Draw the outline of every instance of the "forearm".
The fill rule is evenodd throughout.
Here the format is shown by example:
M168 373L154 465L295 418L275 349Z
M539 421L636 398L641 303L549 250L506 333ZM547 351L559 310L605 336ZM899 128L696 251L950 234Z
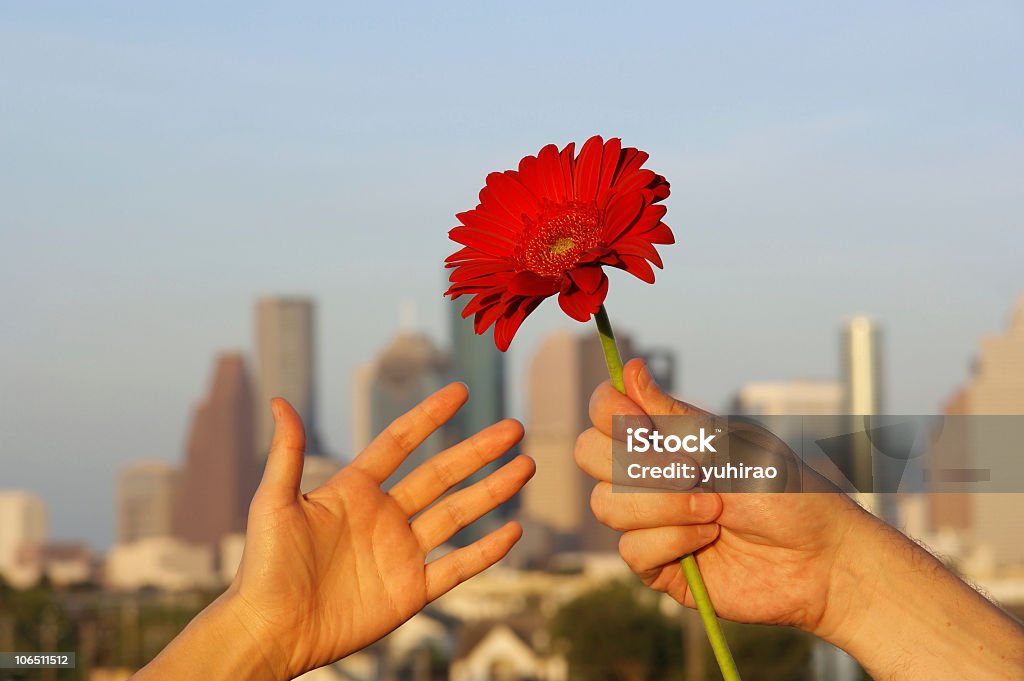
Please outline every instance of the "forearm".
M845 541L847 549L836 565L830 597L833 621L825 623L821 636L850 653L876 680L897 681L956 679L1024 679L1024 627L950 572L939 561L897 531L866 515L858 520Z
M237 607L231 589L196 616L182 632L152 661L132 677L130 681L153 681L169 679L200 679L214 681L279 681L290 678L284 671L283 661L276 659L272 649L258 643L259 636Z

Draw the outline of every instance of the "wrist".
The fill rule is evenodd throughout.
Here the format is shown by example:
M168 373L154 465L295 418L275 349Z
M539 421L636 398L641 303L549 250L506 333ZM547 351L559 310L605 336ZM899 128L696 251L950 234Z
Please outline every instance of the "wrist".
M851 654L873 678L908 679L1016 679L1024 670L1024 628L956 576L918 544L857 506L835 556L825 616L811 632Z
M895 555L907 551L906 538L851 501L847 506L844 527L837 540L830 576L825 610L822 617L809 632L853 654L852 648L876 631L874 618L879 611L879 606L892 599L891 590L896 586L887 563ZM904 560L906 555L897 555L897 559Z
M268 630L247 611L244 603L233 589L229 589L192 620L188 625L158 656L132 677L132 681L143 681L172 678L200 678L212 681L243 679L251 681L282 681L291 678L287 670L287 661L274 641L268 638Z
M225 645L237 645L240 659L248 660L250 665L257 665L260 669L258 675L252 678L275 680L293 678L290 670L288 652L282 647L280 635L272 629L271 623L260 615L232 584L211 606L211 616L217 619L220 635L225 641Z

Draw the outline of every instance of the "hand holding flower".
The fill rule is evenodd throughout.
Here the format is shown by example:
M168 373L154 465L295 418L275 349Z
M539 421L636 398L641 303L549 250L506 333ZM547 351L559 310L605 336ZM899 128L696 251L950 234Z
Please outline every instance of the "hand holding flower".
M623 533L619 550L626 563L646 584L693 608L695 602L677 558L693 552L718 615L734 621L795 626L827 640L852 654L876 679L1019 679L1024 673L1024 628L956 577L914 542L860 508L846 495L819 478L823 493L754 493L672 492L611 490L612 453L612 415L650 416L707 415L703 412L664 393L637 359L624 367L625 396L606 382L594 392L589 409L594 425L577 440L576 459L581 468L598 481L591 496L594 513L605 524ZM773 436L765 431L769 457L777 455Z

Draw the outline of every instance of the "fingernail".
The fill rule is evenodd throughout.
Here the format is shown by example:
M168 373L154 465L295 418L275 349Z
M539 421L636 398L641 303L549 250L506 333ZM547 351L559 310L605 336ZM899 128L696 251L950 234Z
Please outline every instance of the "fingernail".
M273 399L271 399L270 406L271 411L274 422L277 423L279 416L279 410L276 401Z
M715 501L710 495L699 493L691 493L690 498L690 509L693 514L699 517L705 516L711 514L715 507Z
M714 524L707 524L697 526L697 533L700 538L705 539L709 539L715 537L718 532L718 527Z
M642 363L641 368L637 375L637 381L638 385L641 389L645 389L653 382L653 378L649 371L646 363Z

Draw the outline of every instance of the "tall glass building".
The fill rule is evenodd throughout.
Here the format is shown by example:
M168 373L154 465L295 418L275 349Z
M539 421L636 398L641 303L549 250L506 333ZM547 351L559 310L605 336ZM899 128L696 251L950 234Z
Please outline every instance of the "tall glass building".
M451 348L450 361L451 379L461 381L469 385L470 399L453 421L455 440L461 440L507 417L506 400L505 355L495 347L491 329L483 335L477 335L473 328L473 319L461 317L462 301L447 304L450 328ZM467 543L498 527L517 514L518 495L459 535L457 544ZM517 447L513 452L490 464L476 474L465 485L481 479L518 453Z

